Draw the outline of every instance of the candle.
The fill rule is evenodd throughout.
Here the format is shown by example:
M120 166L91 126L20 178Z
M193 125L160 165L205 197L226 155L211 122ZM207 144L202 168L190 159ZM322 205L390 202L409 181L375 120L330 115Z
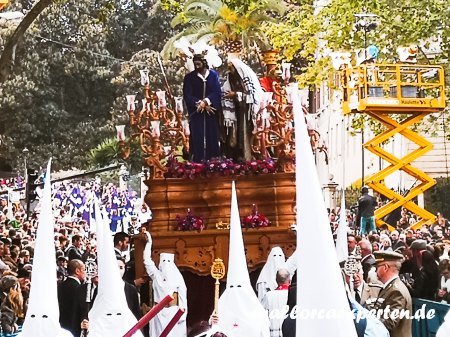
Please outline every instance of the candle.
M156 90L156 94L158 98L158 104L159 108L161 108L166 107L167 103L166 105L165 91L158 90L157 92Z
M174 316L163 331L160 335L159 337L167 337L167 336L184 313L186 311L183 309L178 309L178 310Z
M183 98L179 96L177 96L176 98L175 96L175 100L176 112L179 113L183 113Z
M134 111L135 109L135 95L128 95L126 96L127 102L127 109L130 111Z
M116 125L117 137L119 142L125 140L125 125Z
M282 79L286 82L288 82L290 78L291 77L290 72L291 63L282 62Z
M148 73L149 75L149 70L147 69L143 69L145 70L140 70L141 81L141 85L142 85L146 86L145 85L149 84L149 78Z
M162 301L155 306L145 315L122 337L132 337L136 331L137 331L142 328L157 314L169 303L173 300L173 296L167 295Z
M152 136L155 137L160 137L160 121L158 120L156 121L151 121L152 131Z

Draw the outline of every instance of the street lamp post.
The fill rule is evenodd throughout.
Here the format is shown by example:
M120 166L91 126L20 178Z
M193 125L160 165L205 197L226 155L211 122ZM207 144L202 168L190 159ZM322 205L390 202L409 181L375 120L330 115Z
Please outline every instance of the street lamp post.
M355 29L358 31L363 31L364 47L364 54L366 60L367 58L367 33L371 31L375 30L378 25L377 20L378 16L374 14L368 13L361 13L359 14L355 14ZM364 121L363 121L361 133L361 187L364 186L365 170L365 152L364 145L365 141L364 134Z

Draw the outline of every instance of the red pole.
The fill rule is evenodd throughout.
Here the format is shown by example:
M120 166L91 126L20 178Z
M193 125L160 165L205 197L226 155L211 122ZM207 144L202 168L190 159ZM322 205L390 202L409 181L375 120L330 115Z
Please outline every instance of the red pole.
M135 334L134 333L141 329L169 303L174 299L171 295L168 295L156 305L133 326L123 337L131 337Z
M178 310L172 319L168 324L159 337L167 337L167 336L181 317L184 314L185 310L179 308Z

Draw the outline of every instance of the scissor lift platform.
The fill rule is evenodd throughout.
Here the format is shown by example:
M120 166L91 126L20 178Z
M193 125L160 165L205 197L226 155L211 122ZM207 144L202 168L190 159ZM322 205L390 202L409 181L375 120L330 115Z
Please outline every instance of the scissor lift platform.
M384 160L390 163L386 168L368 177L364 177L365 183L391 201L375 211L376 224L380 226L384 224L383 218L399 207L404 207L418 216L418 221L413 227L418 228L424 224L429 224L435 220L435 215L418 206L412 200L435 184L435 180L419 169L410 164L432 149L433 145L423 137L410 128L416 124L429 114L445 110L444 72L442 67L429 65L403 64L377 64L371 63L352 68L346 68L342 71L341 84L343 88L343 114L356 113L364 113L381 122L387 129L364 144L365 148ZM386 177L400 169L416 179L418 183L405 195L397 193L386 186L384 182ZM383 143L396 134L400 134L418 145L418 148L402 157L398 158L381 147Z
M2 10L9 2L9 0L0 0L0 10Z

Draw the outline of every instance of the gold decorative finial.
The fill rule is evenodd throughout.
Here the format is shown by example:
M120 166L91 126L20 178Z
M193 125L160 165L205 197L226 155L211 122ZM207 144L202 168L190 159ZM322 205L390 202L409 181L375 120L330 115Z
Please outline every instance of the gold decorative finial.
M220 284L219 280L223 278L225 275L225 266L222 259L218 258L216 258L213 263L211 269L211 276L216 280L215 285L215 289L214 310L214 314L218 316L218 308L219 290Z

